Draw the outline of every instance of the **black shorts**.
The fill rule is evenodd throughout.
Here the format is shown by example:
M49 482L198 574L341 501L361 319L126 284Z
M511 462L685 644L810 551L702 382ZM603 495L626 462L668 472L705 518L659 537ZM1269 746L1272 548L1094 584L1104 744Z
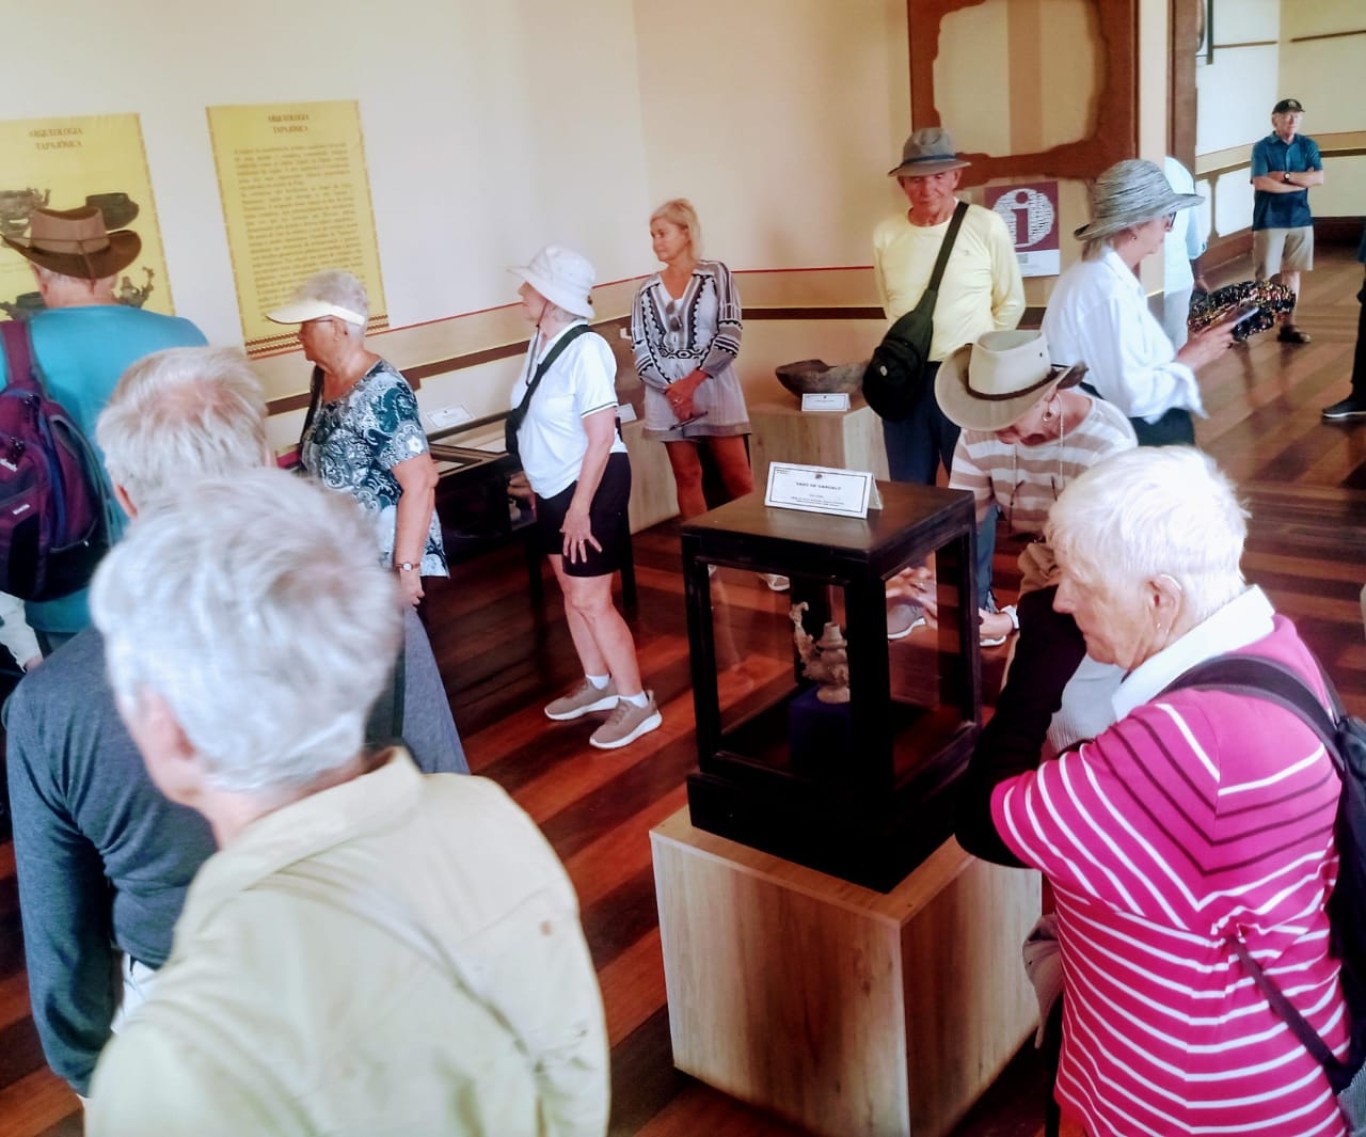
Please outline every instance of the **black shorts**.
M587 559L571 562L567 556L562 560L565 574L576 577L594 577L608 575L618 571L624 558L625 545L630 539L627 515L631 486L631 470L628 454L612 453L590 507L590 522L592 535L602 547L600 551L589 544L584 545ZM563 536L560 531L577 486L576 481L551 498L536 496L537 526L542 549L548 555L563 554Z

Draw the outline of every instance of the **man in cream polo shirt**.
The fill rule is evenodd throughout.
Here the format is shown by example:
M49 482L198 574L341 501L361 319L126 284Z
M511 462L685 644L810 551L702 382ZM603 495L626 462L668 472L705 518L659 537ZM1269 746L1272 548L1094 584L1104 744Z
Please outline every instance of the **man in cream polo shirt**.
M944 272L933 317L933 336L922 395L908 417L898 421L884 420L883 427L891 479L933 486L940 461L948 471L959 431L943 414L934 397L934 375L940 362L958 348L991 331L1014 329L1024 311L1023 284L1014 248L1003 220L992 211L970 204ZM879 296L890 323L917 306L929 281L958 200L955 193L963 168L971 164L957 155L948 131L937 127L914 131L904 144L902 162L892 170L910 207L882 221L874 231L874 269Z

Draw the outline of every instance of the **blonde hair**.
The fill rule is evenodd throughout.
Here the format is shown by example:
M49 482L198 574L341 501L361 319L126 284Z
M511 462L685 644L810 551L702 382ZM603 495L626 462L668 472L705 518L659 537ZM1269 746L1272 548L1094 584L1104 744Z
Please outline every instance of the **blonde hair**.
M701 259L701 234L700 223L695 209L689 200L681 198L668 200L657 208L650 216L651 225L657 220L664 220L681 228L688 233L690 253L694 259Z

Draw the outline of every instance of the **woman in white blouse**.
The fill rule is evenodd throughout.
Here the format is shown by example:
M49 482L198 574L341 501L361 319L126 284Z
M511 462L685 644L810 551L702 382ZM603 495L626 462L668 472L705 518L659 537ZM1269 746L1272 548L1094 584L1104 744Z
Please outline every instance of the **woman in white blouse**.
M680 514L685 520L706 511L698 446L704 441L712 455L729 496L735 499L754 490L745 439L750 429L743 393L733 365L739 350L742 332L740 297L729 269L721 262L699 260L700 230L696 212L688 201L676 198L661 205L649 219L653 251L665 267L646 280L637 293L633 308L632 335L636 366L645 387L644 437L665 442L676 484Z
M1232 343L1232 321L1192 336L1178 353L1149 308L1146 293L1136 274L1143 259L1163 251L1165 237L1178 213L1204 200L1196 194L1175 194L1159 166L1142 159L1120 161L1099 176L1092 191L1092 222L1074 232L1085 243L1083 258L1062 275L1050 299L1042 325L1055 364L1088 366L1087 383L1104 399L1113 403L1131 420L1140 445L1195 444L1192 414L1205 415L1195 372L1224 353Z

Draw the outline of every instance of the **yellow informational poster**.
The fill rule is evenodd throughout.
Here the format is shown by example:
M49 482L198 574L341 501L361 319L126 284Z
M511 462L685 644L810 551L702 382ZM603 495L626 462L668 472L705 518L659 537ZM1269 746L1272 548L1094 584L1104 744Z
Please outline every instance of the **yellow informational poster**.
M370 296L370 330L388 327L358 105L354 100L311 103L209 107L208 116L247 351L253 357L297 348L295 329L269 322L263 313L286 304L299 284L317 270L340 267L362 280Z
M0 121L0 234L22 240L29 236L31 212L36 208L71 209L91 204L102 210L107 230L130 229L142 239L140 256L118 276L116 292L123 302L167 314L174 313L139 118L136 113L23 120ZM0 242L0 309L11 318L21 318L43 306L28 260Z

